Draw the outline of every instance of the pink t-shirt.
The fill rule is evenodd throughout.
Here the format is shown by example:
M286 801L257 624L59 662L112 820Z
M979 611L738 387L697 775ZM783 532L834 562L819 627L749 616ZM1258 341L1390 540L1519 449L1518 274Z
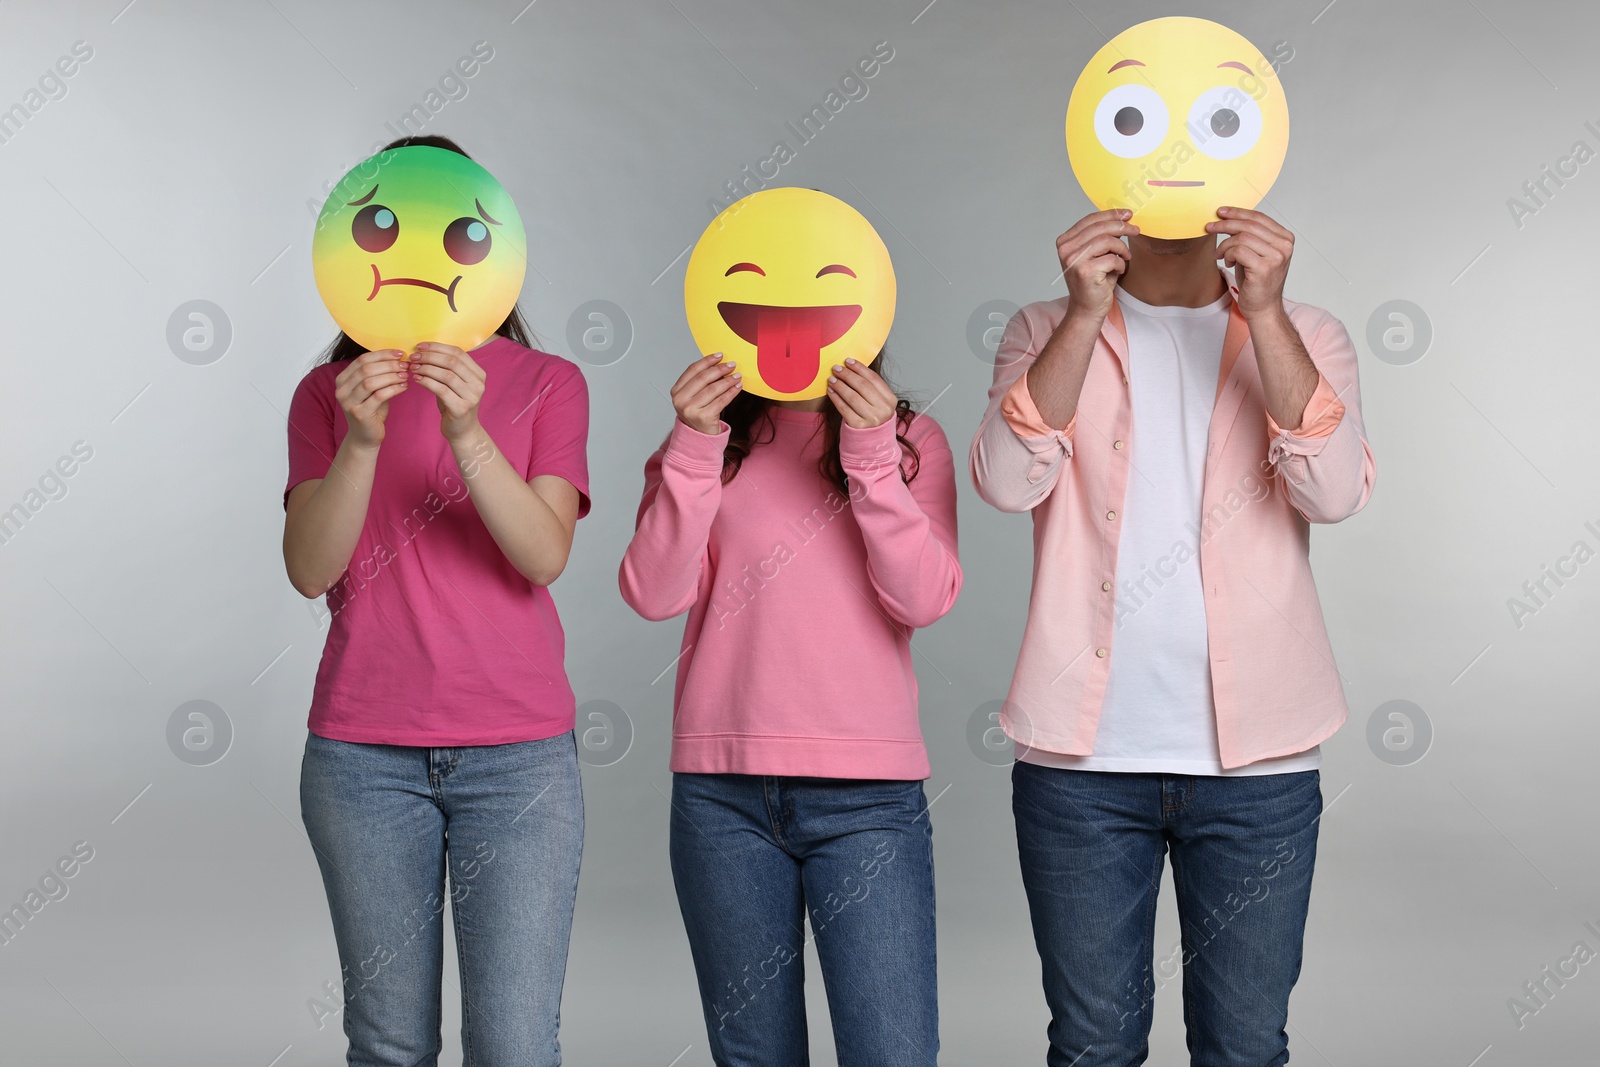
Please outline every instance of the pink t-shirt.
M952 607L961 586L952 452L938 423L922 414L904 432L920 454L916 478L906 484L894 420L870 429L840 428L840 460L851 487L846 496L819 475L822 414L772 407L770 434L764 429L734 478L724 486L720 478L729 430L707 436L676 420L668 441L648 462L636 532L618 575L623 597L642 616L657 621L688 611L677 672L671 764L672 771L909 780L928 777L910 643L914 629L932 624Z
M344 577L326 594L332 622L316 680L309 722L311 732L334 740L430 747L502 744L553 737L574 727L574 697L564 670L564 633L549 591L526 580L509 562L482 522L443 434L435 397L415 383L391 401L364 528ZM498 337L471 353L488 375L478 418L500 451L525 480L541 475L560 476L579 489L580 516L589 510L586 452L588 402L586 382L575 364ZM335 395L335 380L348 363L314 367L296 389L289 413L289 475L286 491L304 480L331 477L330 463L348 429Z

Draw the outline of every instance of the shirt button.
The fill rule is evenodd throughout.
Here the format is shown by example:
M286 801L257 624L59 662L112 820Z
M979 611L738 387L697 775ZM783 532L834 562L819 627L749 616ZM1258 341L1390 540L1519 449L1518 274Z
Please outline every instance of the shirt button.
M1107 654L1107 650L1102 647L1096 650L1096 656L1099 658L1105 658Z
M1113 510L1107 512L1106 517L1109 520L1115 520L1116 516L1116 512Z
M1103 591L1110 591L1112 588L1112 584L1108 581L1103 582L1101 587Z
M1119 450L1123 448L1123 441L1119 439L1114 441L1113 445L1114 449Z

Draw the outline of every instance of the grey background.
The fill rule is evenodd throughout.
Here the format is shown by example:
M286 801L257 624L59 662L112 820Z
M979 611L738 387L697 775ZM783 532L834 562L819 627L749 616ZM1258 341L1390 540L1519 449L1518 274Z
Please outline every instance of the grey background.
M585 300L613 300L632 320L632 351L611 366L591 367L593 507L555 594L569 634L568 670L581 700L614 700L633 720L633 748L613 766L585 769L588 834L563 1021L572 1064L710 1064L665 854L670 672L682 630L636 619L614 587L649 452L670 426L664 390L694 351L681 311L682 260L722 183L759 158L879 40L895 56L778 179L833 191L864 210L895 255L902 295L890 347L901 384L928 400L961 454L981 412L991 368L967 347L968 314L986 302L1059 296L1052 239L1089 208L1067 167L1061 120L1076 73L1109 34L1162 13L1201 14L1294 53L1282 70L1296 134L1267 208L1299 235L1289 294L1333 310L1356 337L1379 488L1363 514L1312 534L1315 572L1353 715L1325 752L1322 844L1303 974L1291 1010L1296 1064L1594 1064L1600 963L1587 965L1519 1030L1506 1002L1600 924L1594 809L1598 562L1590 561L1519 629L1506 602L1580 539L1600 548L1597 480L1593 235L1600 220L1600 162L1591 162L1518 226L1506 201L1600 122L1599 13L1582 3L1143 3L750 3L727 0L426 4L33 0L0 6L0 107L12 106L80 39L95 53L0 149L0 343L3 349L0 509L19 502L78 440L94 454L0 551L4 580L0 905L16 903L77 840L95 856L0 954L0 1030L7 1064L291 1064L342 1063L343 1036L306 1007L339 972L321 886L298 820L297 780L307 704L325 630L285 578L279 553L285 410L294 385L334 330L311 282L309 206L478 40L495 56L425 128L457 137L507 185L528 224L531 264L521 305L550 349L567 355L568 316ZM1046 1017L1016 864L1007 774L968 749L968 717L1004 694L1023 623L1029 576L1029 525L985 507L961 479L965 592L952 614L917 638L937 849L944 1063L1040 1063ZM1424 308L1434 332L1427 356L1406 366L1380 361L1365 340L1372 311L1397 298ZM1390 699L1415 702L1433 727L1427 758L1396 767L1367 746L1367 716ZM165 340L169 315L196 298L216 303L231 322L231 347L209 366L179 360ZM168 748L168 718L191 699L222 707L234 736L223 760L194 766ZM1152 1063L1184 1063L1178 983L1159 994ZM1177 942L1169 900L1163 901L1157 958ZM833 1062L821 1012L813 1016L816 1063ZM446 1063L459 1057L448 968Z

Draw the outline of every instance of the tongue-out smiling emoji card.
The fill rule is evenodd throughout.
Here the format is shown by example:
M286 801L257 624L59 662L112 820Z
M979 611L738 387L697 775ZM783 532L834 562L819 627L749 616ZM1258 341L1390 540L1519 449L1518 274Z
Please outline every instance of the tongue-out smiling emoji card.
M888 249L868 221L851 206L827 194L804 188L775 188L758 192L729 206L712 221L690 255L685 282L685 305L689 327L702 353L719 352L739 365L744 391L772 399L795 400L824 396L831 367L849 357L868 365L877 358L888 336L895 310L896 284Z
M318 291L342 331L369 350L394 349L409 352L422 341L441 342L469 350L491 337L517 303L526 270L526 237L518 211L500 183L478 163L458 153L427 146L409 146L380 152L356 167L337 184L318 217L313 243L313 267Z

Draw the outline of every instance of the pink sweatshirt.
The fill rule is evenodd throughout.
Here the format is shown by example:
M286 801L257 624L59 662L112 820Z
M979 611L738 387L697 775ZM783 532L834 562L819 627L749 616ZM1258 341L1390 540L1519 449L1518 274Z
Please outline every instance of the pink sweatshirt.
M916 476L908 486L901 477L894 420L869 430L841 426L840 460L851 484L848 498L819 474L822 414L772 407L772 439L755 445L730 484L720 482L728 429L709 437L676 420L666 444L648 460L637 529L619 570L622 596L644 618L660 621L689 610L677 671L671 770L685 772L919 780L931 773L920 727L910 641L913 630L941 618L954 603L963 580L957 557L956 494L951 450L939 425L927 416L915 416L905 434L921 455Z

